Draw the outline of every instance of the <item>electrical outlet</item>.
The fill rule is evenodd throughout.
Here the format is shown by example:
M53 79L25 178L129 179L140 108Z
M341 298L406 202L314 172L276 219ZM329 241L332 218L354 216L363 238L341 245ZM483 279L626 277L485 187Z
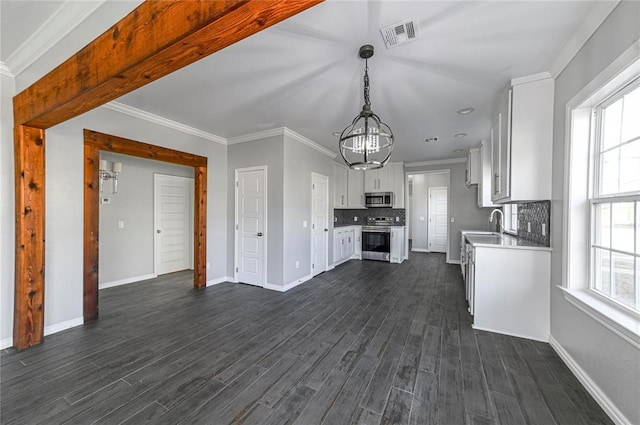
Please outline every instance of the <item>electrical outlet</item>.
M300 268L299 267L299 261L296 261L295 264L296 269Z
M531 233L531 223L529 222L527 222L527 232L530 233Z
M119 222L118 220L118 228L120 229L124 229L125 225L124 221L120 220Z
M542 224L541 230L542 236L546 236L546 225L547 224L543 223Z
M308 223L305 219L303 222L303 228L307 228L308 224Z
M357 222L358 221L358 217L356 216L354 216L354 222Z
M206 264L206 268L208 271L211 267L211 264L212 263L208 262Z
M395 219L396 222L399 222L400 221L399 217L396 216Z

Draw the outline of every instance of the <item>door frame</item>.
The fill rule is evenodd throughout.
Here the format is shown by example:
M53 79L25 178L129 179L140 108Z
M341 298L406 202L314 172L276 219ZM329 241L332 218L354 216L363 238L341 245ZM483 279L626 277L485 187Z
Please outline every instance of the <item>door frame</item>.
M154 275L158 277L158 261L159 257L158 252L158 235L157 231L158 227L159 212L157 208L155 193L156 193L157 178L160 177L166 178L166 177L179 180L185 180L189 181L189 191L190 199L188 203L189 207L188 215L191 217L188 231L189 235L189 267L193 269L194 261L193 236L194 229L193 214L194 182L194 177L188 177L178 176L161 173L154 173L154 179L153 188L154 194L153 201L154 205L153 218L154 228L153 232L154 242Z
M193 215L194 237L193 241L194 263L194 288L201 289L206 287L207 204L207 158L197 155L84 129L84 207L83 258L83 313L84 323L89 323L98 319L99 306L98 302L99 260L99 198L99 152L104 151L160 161L180 165L194 167L194 184Z
M268 207L268 166L266 165L240 168L236 168L234 172L234 238L234 279L237 284L238 282L238 271L239 250L238 235L239 231L238 226L238 212L239 210L238 205L239 173L243 172L263 170L264 176L264 219L263 242L263 275L261 287L265 287L267 283L267 269L268 247Z
M326 180L326 188L325 192L326 206L326 211L324 228L329 229L329 214L330 210L329 205L329 185L330 181L328 176L315 172L311 172L311 222L313 222L313 187L314 177L319 177ZM329 231L324 232L325 246L325 271L329 271ZM313 228L311 228L310 253L310 275L314 278L313 262L314 258L313 235Z
M437 169L421 171L405 171L405 193L408 193L409 188L409 176L412 175L437 174L446 174L446 186L448 190L447 203L447 226L448 242L446 252L446 262L451 264L450 255L450 245L452 240L451 235L451 194L451 168L446 168L442 169ZM409 251L409 240L408 236L405 240L405 259L408 259ZM412 195L415 197L415 190Z
M449 188L445 186L434 186L432 187L428 187L428 197L429 201L427 209L428 229L427 237L428 247L429 252L432 252L431 247L431 237L432 211L431 194L433 189L442 190L442 189L446 190L447 196L447 218L446 222L447 228L447 243L445 248L445 252L448 252L449 238ZM440 252L439 250L435 252Z

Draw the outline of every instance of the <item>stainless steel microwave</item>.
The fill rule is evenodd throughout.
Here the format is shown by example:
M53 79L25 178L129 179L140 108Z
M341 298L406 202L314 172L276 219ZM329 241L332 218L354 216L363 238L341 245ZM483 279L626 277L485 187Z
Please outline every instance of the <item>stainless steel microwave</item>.
M365 206L368 208L389 208L393 207L393 192L378 192L376 193L365 193Z

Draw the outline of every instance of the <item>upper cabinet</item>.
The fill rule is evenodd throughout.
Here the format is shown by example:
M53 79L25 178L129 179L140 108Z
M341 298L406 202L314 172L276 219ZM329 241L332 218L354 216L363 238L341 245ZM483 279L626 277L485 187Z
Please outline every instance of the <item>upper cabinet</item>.
M393 208L404 208L404 163L389 163L382 168L364 172L364 192L393 192L394 195Z
M364 195L364 172L350 169L348 171L348 197L347 208L365 208Z
M554 80L545 74L513 80L511 87L500 102L491 130L491 152L492 165L491 200L498 203L520 202L551 199L551 168Z
M491 146L491 140L483 140L478 150L479 159L478 164L478 184L477 188L478 198L478 207L493 207L497 205L492 202L492 171L491 166L492 162L491 153L492 153Z
M479 156L479 148L473 148L469 150L466 168L466 183L467 187L472 186L470 185L478 184L480 163Z
M334 208L346 208L348 199L347 195L348 193L348 170L347 168L337 164L333 164L334 184Z

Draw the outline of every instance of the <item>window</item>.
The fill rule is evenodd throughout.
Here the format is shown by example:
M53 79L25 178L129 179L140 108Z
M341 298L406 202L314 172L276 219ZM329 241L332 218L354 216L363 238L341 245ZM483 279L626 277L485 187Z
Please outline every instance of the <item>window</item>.
M640 80L635 82L619 91L593 109L594 140L591 171L593 186L590 202L591 224L591 268L589 288L603 296L636 311L640 311Z
M504 219L505 221L504 226L504 230L509 233L517 234L518 226L518 204L504 204Z

